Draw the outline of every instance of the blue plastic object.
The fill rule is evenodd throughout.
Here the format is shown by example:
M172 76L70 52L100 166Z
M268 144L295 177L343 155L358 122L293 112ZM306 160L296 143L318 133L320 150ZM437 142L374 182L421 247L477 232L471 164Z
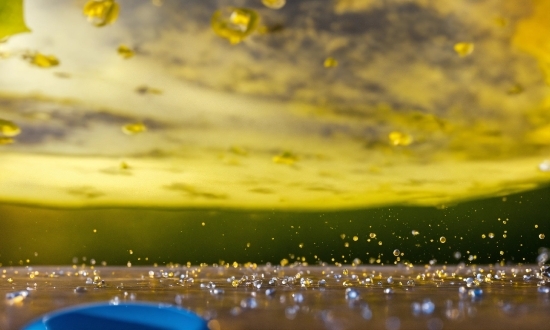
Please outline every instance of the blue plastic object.
M66 309L53 312L44 316L23 328L22 330L135 330L208 330L207 324L205 320L193 313L185 310L167 305L143 303L128 303L116 305L102 304L82 305Z

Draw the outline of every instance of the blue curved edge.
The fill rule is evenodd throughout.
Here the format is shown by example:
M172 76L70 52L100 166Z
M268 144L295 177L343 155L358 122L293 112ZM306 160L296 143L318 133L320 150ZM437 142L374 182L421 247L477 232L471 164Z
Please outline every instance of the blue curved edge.
M189 311L168 305L145 303L125 303L116 305L102 304L93 304L81 305L60 310L47 314L25 326L22 330L72 330L76 329L83 330L208 330L207 322L199 316Z

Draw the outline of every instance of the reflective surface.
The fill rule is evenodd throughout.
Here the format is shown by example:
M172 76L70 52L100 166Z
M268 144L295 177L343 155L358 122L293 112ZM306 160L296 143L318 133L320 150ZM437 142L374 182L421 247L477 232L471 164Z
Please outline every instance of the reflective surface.
M366 328L387 329L539 329L550 321L550 287L542 284L549 279L541 275L538 266L509 267L489 266L480 267L436 266L411 268L401 267L277 267L252 265L248 267L145 267L119 268L115 267L79 268L63 267L1 268L0 294L28 290L28 297L16 301L7 299L0 304L0 327L6 330L15 330L39 315L70 305L100 301L115 304L125 301L144 301L172 304L196 312L208 320L210 329L362 329Z

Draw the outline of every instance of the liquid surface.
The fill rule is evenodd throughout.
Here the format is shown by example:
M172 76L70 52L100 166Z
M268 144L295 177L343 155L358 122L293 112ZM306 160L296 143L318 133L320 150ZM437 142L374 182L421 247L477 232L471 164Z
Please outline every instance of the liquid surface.
M549 279L542 275L538 266L506 267L495 266L399 267L309 267L293 266L281 267L265 266L189 267L175 266L169 267L98 267L94 269L75 267L0 268L0 293L7 296L0 306L0 327L6 330L15 330L42 314L73 305L95 302L109 302L113 304L131 301L144 301L175 305L192 311L209 320L209 329L359 329L370 328L395 330L404 329L538 329L550 321L550 287L543 283Z

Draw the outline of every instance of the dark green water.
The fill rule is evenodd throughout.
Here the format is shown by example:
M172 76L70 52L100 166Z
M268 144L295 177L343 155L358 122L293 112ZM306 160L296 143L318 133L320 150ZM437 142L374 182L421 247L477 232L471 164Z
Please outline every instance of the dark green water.
M134 265L143 265L190 262L194 264L203 263L233 262L278 263L284 258L292 262L304 258L310 265L322 261L332 264L336 262L349 264L356 258L367 264L370 258L379 259L382 264L392 264L397 260L392 251L399 249L403 254L400 260L420 264L436 259L438 264L460 262L482 264L501 262L510 263L535 263L539 248L550 246L550 187L536 191L485 200L468 202L443 209L411 207L387 207L374 209L332 212L308 212L196 210L100 209L66 210L0 205L0 262L3 266L14 265L42 265L71 264L76 256L79 264L94 261L99 265L103 260L109 265L125 265L129 261ZM376 238L368 241L370 233L376 233ZM446 243L439 242L442 236L446 238ZM476 260L468 260L470 255L476 256ZM546 234L544 239L539 238L539 234ZM417 230L419 234L413 235L412 230ZM489 239L489 233L494 233L494 237ZM462 255L457 259L456 251Z

